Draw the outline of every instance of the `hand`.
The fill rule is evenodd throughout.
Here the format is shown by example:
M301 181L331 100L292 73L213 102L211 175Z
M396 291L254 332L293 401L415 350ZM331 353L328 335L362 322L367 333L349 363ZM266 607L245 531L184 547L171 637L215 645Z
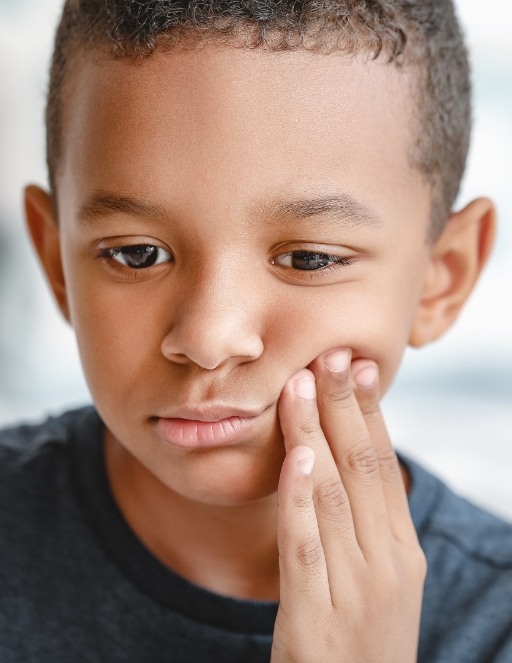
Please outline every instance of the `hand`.
M411 518L398 460L390 442L379 407L378 371L375 362L360 359L351 363L350 351L336 351L315 359L310 370L303 369L287 383L280 398L279 413L287 454L282 469L278 491L278 539L280 558L280 604L275 625L271 663L414 663L417 659L420 616L426 564Z

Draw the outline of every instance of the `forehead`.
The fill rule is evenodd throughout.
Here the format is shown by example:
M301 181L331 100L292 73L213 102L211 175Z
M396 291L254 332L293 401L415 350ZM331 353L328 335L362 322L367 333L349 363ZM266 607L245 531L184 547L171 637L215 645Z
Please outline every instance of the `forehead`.
M378 200L384 214L394 214L401 200L404 208L426 198L424 181L411 166L409 156L414 142L411 86L407 70L359 56L313 54L307 51L281 52L210 46L157 53L144 60L85 58L75 67L66 87L63 108L63 152L59 190L71 205L78 206L92 191L107 189L127 194L150 192L154 201L189 207L191 198L199 205L243 206L282 192L334 194L339 187L371 208Z

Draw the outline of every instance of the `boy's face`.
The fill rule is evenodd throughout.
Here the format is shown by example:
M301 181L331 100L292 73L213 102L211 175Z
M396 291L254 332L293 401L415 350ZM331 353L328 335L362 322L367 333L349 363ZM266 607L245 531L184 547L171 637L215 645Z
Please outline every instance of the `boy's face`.
M76 67L66 93L62 169L58 181L61 249L69 315L76 332L84 370L95 402L110 432L110 442L136 466L186 497L209 503L238 504L274 493L284 453L276 406L281 390L291 375L330 348L351 347L354 358L369 358L378 362L383 392L391 383L411 334L429 259L428 230L431 191L409 161L414 129L407 77L392 66L339 55L319 56L304 52L280 53L211 47L156 55L142 62L101 60L97 65L86 59ZM228 446L189 450L170 445L157 434L158 417L223 416L242 410L257 415L248 432ZM138 206L106 204L106 197L127 197L158 208L159 213ZM124 250L108 258L106 249L149 245L158 249Z

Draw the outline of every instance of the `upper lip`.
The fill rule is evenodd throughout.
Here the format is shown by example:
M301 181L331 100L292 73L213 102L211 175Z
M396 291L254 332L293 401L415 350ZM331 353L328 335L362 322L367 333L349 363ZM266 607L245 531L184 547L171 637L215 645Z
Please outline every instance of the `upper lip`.
M190 407L185 406L178 408L173 412L160 417L161 418L179 418L193 421L210 422L216 422L233 417L248 418L255 417L262 413L267 408L253 409L242 409L228 405L216 404L209 404L207 403L200 406Z

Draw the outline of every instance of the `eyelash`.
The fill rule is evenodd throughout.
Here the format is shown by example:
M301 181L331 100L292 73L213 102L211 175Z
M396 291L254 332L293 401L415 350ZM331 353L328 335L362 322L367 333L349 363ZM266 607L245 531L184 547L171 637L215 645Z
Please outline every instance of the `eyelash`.
M150 244L133 244L102 249L98 252L97 257L105 262L110 269L120 272L125 276L134 280L141 280L147 278L153 267L163 264L163 262L158 262L148 267L142 267L138 268L125 265L116 260L116 256L129 249L133 250L140 249L155 249L158 251L167 253L171 256L170 252L162 247ZM168 260L167 262L173 262Z
M342 256L332 255L323 252L310 250L302 250L296 249L279 255L275 258L271 259L271 264L282 268L293 274L294 278L306 278L312 280L318 278L326 277L341 267L347 267L353 265L353 260ZM98 253L97 257L107 263L110 269L120 271L125 275L134 280L144 279L148 276L152 268L164 263L158 262L148 267L135 268L124 265L115 259L117 255L121 254L125 250L148 249L150 248L165 252L171 255L167 250L155 245L147 244L134 244L101 249ZM313 256L317 259L326 259L331 263L317 269L307 270L295 269L291 266L278 265L277 260L294 257L292 256Z
M271 260L271 263L293 273L294 278L307 278L311 280L329 276L332 272L337 271L341 268L353 265L353 259L335 255L331 255L324 252L311 250L293 250L282 254ZM327 258L331 263L321 268L311 270L307 270L293 269L293 267L278 265L276 260L295 256L298 255L311 255L317 258Z

